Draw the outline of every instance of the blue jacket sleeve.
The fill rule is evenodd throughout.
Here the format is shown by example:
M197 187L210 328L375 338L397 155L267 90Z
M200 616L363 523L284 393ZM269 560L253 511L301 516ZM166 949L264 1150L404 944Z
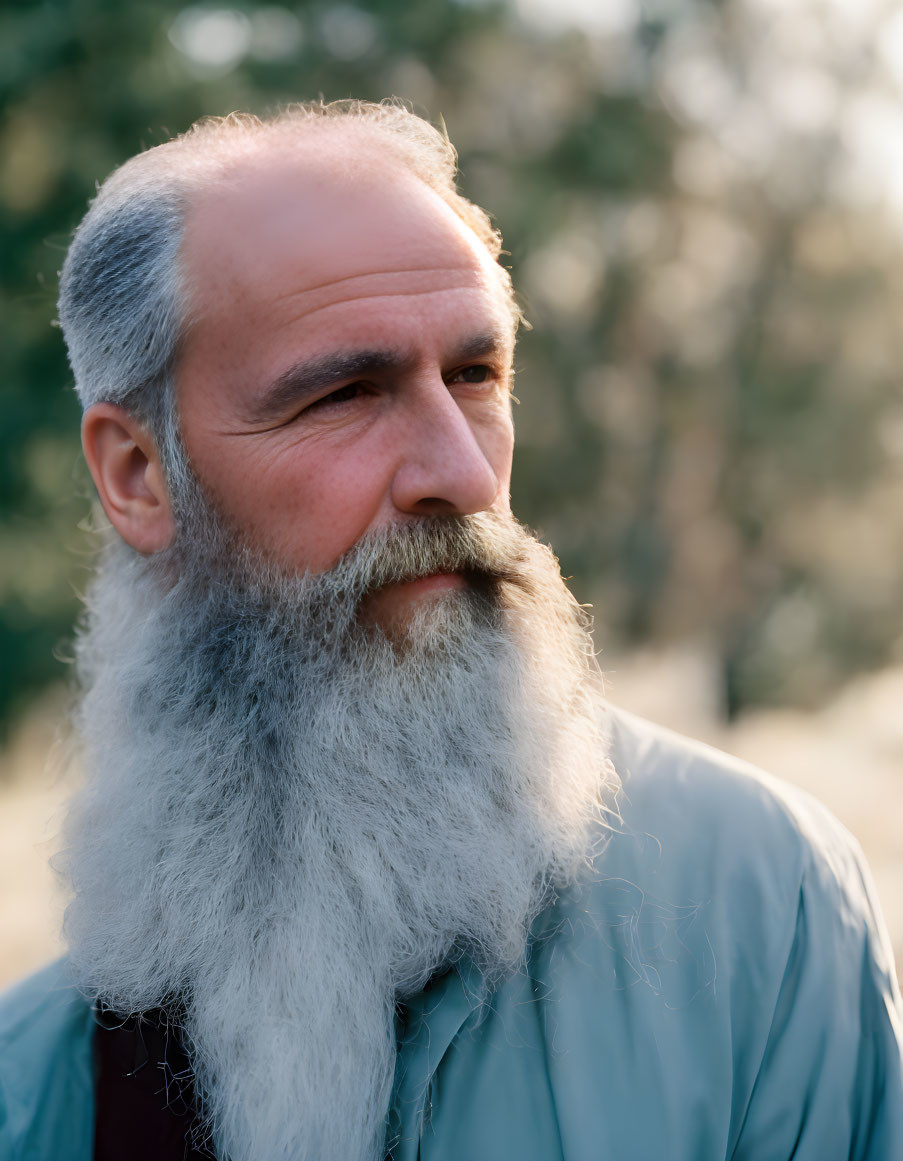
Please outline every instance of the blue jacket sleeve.
M0 1161L90 1161L93 1150L94 1112L92 1047L94 1020L90 1007L70 983L60 962L54 963L0 996Z
M901 1161L903 1152L903 1014L889 942L865 862L856 843L826 811L819 820L820 842L815 846L803 872L792 938L762 1060L732 1161L826 1161L832 1157L855 1161Z

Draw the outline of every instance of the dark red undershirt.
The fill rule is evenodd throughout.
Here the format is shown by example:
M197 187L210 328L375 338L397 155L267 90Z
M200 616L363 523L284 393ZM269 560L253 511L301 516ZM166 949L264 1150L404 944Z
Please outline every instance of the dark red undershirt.
M109 1012L98 1012L94 1040L96 1099L94 1161L209 1161L214 1155L194 1144L192 1132L197 1126L191 1070L175 1026L157 1013L122 1021Z

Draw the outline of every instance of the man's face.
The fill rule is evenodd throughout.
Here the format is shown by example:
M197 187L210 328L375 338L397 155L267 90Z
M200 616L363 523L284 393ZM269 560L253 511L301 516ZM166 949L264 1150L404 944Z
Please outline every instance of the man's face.
M179 366L178 397L184 442L198 479L222 515L252 545L284 568L317 572L327 569L368 531L424 516L448 516L507 509L513 438L509 396L514 330L510 308L495 265L479 240L433 192L412 176L374 162L345 177L335 163L307 157L302 165L269 156L198 200L188 218L184 251L194 319ZM430 594L464 584L462 577L446 574L384 589L370 599L369 614L390 621Z

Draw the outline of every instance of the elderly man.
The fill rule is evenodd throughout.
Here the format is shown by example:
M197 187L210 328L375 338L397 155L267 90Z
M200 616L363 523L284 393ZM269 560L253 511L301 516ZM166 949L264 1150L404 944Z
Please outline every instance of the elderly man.
M488 217L456 192L453 148L424 122L397 107L350 104L296 107L267 122L237 116L209 122L128 162L106 182L76 235L62 273L60 314L82 403L84 451L111 527L80 633L78 730L87 782L70 811L62 869L71 887L65 959L11 991L0 1006L0 1157L64 1160L216 1157L233 1161L589 1161L593 1158L762 1161L903 1158L900 1003L888 943L859 853L819 805L753 771L605 707L586 620L561 580L554 557L511 517L508 494L513 435L509 402L517 311Z

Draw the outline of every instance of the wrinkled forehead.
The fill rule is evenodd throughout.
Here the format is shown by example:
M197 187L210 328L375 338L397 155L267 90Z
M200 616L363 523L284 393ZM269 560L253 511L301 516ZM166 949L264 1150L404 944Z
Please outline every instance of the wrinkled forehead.
M506 298L501 271L480 239L435 191L396 159L374 151L353 153L317 148L315 142L286 156L272 150L238 161L196 196L187 215L182 259L194 315L220 311L239 302L251 310L257 303L348 284L355 280L440 271L468 276L491 294Z

